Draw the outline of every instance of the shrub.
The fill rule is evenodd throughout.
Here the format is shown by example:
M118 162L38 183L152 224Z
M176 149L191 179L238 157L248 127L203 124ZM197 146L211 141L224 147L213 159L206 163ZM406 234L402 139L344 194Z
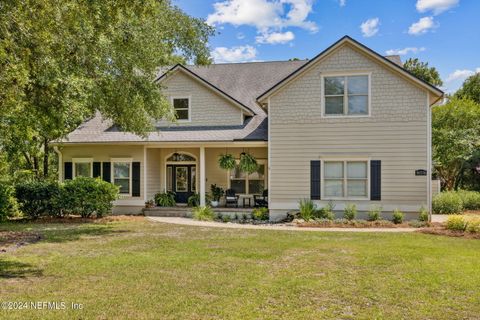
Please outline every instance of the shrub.
M17 210L17 205L16 200L14 196L14 188L9 184L5 182L0 182L0 222L6 220L7 218L15 215Z
M68 180L64 183L60 193L61 201L62 206L67 213L76 214L80 214L84 219L96 214L97 219L112 212L113 202L118 198L119 188L112 184L97 178L82 177L78 177L72 180Z
M420 209L419 218L418 220L422 222L427 222L429 220L429 216L428 212L426 208L422 206Z
M226 223L226 222L230 222L231 220L231 216L227 214L222 217L222 221Z
M63 215L63 206L62 199L60 195L62 187L57 182L37 181L31 181L33 182L18 183L15 188L15 194L21 211L27 216L34 219L47 214L57 216Z
M195 193L188 197L187 201L187 205L190 207L196 207L200 205L200 195L199 193Z
M224 194L224 189L220 187L215 184L212 184L211 187L211 194L213 201L220 201L221 198Z
M438 194L433 198L432 207L434 214L459 214L463 212L463 204L461 198L457 192L442 192Z
M465 231L465 230L467 226L467 222L462 215L452 215L447 219L446 224L446 228L450 230L457 231Z
M458 195L462 201L463 207L463 209L470 210L476 210L480 209L480 192L470 191L461 190L457 192Z
M313 201L308 199L304 199L299 201L299 207L300 213L299 211L300 218L301 218L306 221L308 221L312 219L314 215L316 210L316 206L313 202Z
M154 198L157 205L163 207L171 207L176 205L175 197L175 193L171 191L167 191L167 192L155 194Z
M402 223L404 219L404 215L399 209L395 209L393 213L392 220L394 224L400 224Z
M381 214L382 208L379 206L372 206L369 211L368 214L368 221L376 221L381 219Z
M333 212L334 206L335 205L331 202L329 202L326 206L320 209L314 211L314 212L313 216L318 219L333 220L335 219L335 213Z
M344 210L344 216L343 214L344 219L349 220L349 221L354 220L357 214L357 208L355 204L350 204L346 206Z
M193 210L193 217L195 220L206 221L213 221L215 216L215 214L211 207L205 206L201 206L203 207L195 207Z
M269 220L269 212L268 208L262 207L258 208L255 208L252 212L252 218L255 220Z
M474 233L480 233L480 220L478 217L477 219L473 219L469 221L468 222L466 229L467 232Z

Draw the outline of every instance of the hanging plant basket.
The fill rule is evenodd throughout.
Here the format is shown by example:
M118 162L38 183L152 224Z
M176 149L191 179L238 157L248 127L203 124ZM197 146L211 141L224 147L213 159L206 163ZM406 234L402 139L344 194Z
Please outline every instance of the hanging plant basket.
M243 152L242 154L241 152L240 158L239 167L241 171L250 174L254 172L258 169L258 165L257 161L255 157L248 153Z
M219 167L225 170L231 170L235 168L236 162L234 156L231 154L221 154L218 160Z

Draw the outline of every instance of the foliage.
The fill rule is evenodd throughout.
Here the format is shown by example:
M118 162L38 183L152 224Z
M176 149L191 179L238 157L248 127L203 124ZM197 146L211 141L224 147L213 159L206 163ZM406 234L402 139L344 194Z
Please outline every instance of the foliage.
M368 214L368 221L376 221L381 219L381 217L382 207L378 206L372 206L369 211Z
M428 222L429 218L429 216L428 212L426 208L422 206L420 209L419 218L418 220L422 222Z
M61 199L61 191L62 187L56 182L40 181L34 181L32 182L20 183L15 186L15 195L21 211L28 217L35 219L43 215L50 215L59 216L63 215L63 204L60 203Z
M187 205L190 207L196 207L200 205L200 195L199 193L195 193L188 197L187 201Z
M269 212L268 208L262 207L258 207L260 208L254 208L251 215L254 220L269 220Z
M7 217L11 217L15 215L17 211L17 204L16 200L14 196L14 189L9 183L0 181L0 222L6 220Z
M432 209L434 214L459 214L463 212L463 205L462 200L458 193L453 191L449 191L445 192L442 192L434 196L432 203Z
M219 167L225 170L230 170L234 169L236 165L236 161L233 155L231 154L221 154L219 157L218 161Z
M195 207L193 210L193 217L195 220L206 221L213 221L215 217L215 214L211 207L207 206L201 206L203 207L198 206L200 207Z
M466 231L472 233L480 233L480 219L478 218L474 219L469 220L466 229Z
M151 208L155 207L155 201L152 199L148 200L145 203L145 208Z
M333 203L334 202L329 202L326 206L317 210L315 210L314 215L315 218L319 219L334 220L335 218L335 214L333 211L333 210L335 206Z
M346 219L350 221L355 219L357 214L357 208L355 204L347 204L344 210L344 216L343 214L344 219Z
M399 209L395 209L392 216L392 220L394 224L400 224L402 223L404 219L404 215Z
M471 100L454 98L444 105L437 106L432 109L432 133L433 159L435 162L435 168L441 181L443 189L452 190L457 187L459 179L464 169L466 162L473 156L480 146L480 105Z
M460 190L456 192L460 198L462 202L463 209L466 210L476 210L480 209L480 192L461 190Z
M239 168L242 172L250 173L249 174L254 172L258 169L258 165L257 161L255 157L249 153L244 152L240 155Z
M161 207L172 207L176 205L175 196L175 192L169 191L161 193L159 193L155 194L154 199L156 204Z
M428 67L428 63L420 61L418 58L408 58L403 65L404 68L419 78L435 86L439 87L443 85L443 81L442 81L438 72L435 67Z
M470 99L474 101L478 104L480 104L480 72L477 72L477 73L467 78L463 83L461 88L456 92L454 96L460 98L465 98Z
M220 198L224 195L224 191L223 188L220 187L215 184L212 184L210 190L211 188L211 192L213 200L214 201L220 201Z
M316 205L312 200L308 199L303 199L299 201L299 214L300 218L306 221L307 221L311 220L314 216L316 209Z
M143 135L152 129L153 119L173 119L172 107L162 93L162 89L154 80L160 67L189 62L197 64L206 64L210 63L208 41L214 30L201 19L191 17L167 0L121 1L83 1L65 0L60 4L54 0L23 1L13 0L0 3L0 89L0 144L2 151L7 153L11 173L18 169L30 169L37 175L50 176L49 167L54 165L50 142L63 137L85 120L99 112L124 130Z
M76 179L66 181L60 191L61 206L66 213L73 214L79 214L84 218L88 218L94 215L99 218L111 213L113 206L113 202L118 198L119 192L119 188L111 183L102 180L98 178L80 177L74 178Z
M459 231L465 231L465 230L467 226L467 222L462 215L452 215L450 216L449 216L446 222L445 226L448 230Z
M226 222L230 222L231 220L231 216L228 214L226 214L222 216L222 221L226 223Z

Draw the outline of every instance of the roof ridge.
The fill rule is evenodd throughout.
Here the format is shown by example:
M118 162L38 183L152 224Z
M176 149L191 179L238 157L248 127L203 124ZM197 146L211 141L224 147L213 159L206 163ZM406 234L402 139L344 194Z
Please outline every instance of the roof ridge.
M190 67L206 67L214 65L243 65L247 64L264 63L269 63L288 62L305 62L310 60L306 57L305 59L295 60L278 60L262 61L258 61L238 62L218 63L214 63L207 65L199 65L191 64L185 65L183 66Z

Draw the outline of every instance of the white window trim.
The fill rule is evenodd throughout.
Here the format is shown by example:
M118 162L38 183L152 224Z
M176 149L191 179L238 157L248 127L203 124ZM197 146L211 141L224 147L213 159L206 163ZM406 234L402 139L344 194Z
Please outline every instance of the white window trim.
M72 158L72 176L74 180L76 177L76 163L89 163L90 165L90 178L94 177L93 176L93 158Z
M339 119L348 118L366 118L371 116L371 76L372 72L364 72L366 71L360 72L347 72L329 73L321 74L321 116L325 118L341 118ZM351 115L347 114L339 115L329 115L325 113L325 77L348 77L351 76L368 76L368 98L367 109L368 113L364 115ZM344 93L344 109L348 107L348 94Z
M268 189L268 161L265 159L257 159L257 163L260 165L264 165L264 183L265 189ZM237 180L245 180L245 188L247 192L248 193L240 193L237 195L242 196L250 196L255 194L249 193L248 181L249 183L248 173L245 173L246 175L245 179L234 179ZM227 170L227 181L228 186L227 189L231 189L231 180L230 176L231 174L231 170ZM236 158L236 163L238 164L240 160ZM258 179L252 179L255 180L260 180Z
M172 109L173 107L175 112L174 104L174 100L177 99L188 99L188 119L177 119L176 121L180 123L181 122L182 122L186 123L191 122L191 96L173 96L171 97L171 101Z
M324 200L370 200L370 164L371 158L352 158L346 157L344 158L331 158L321 159L321 199ZM347 192L347 186L348 182L344 183L348 180L347 175L347 169L346 162L367 162L367 179L366 177L367 183L366 188L367 190L366 197L348 197ZM325 162L343 162L344 178L343 176L344 184L344 197L330 197L326 196L325 187L325 179L324 175L325 169Z
M115 163L129 163L129 192L127 193L119 193L120 197L131 197L132 195L132 167L133 159L131 158L112 158L110 159L111 165L111 183L115 185L114 167Z

